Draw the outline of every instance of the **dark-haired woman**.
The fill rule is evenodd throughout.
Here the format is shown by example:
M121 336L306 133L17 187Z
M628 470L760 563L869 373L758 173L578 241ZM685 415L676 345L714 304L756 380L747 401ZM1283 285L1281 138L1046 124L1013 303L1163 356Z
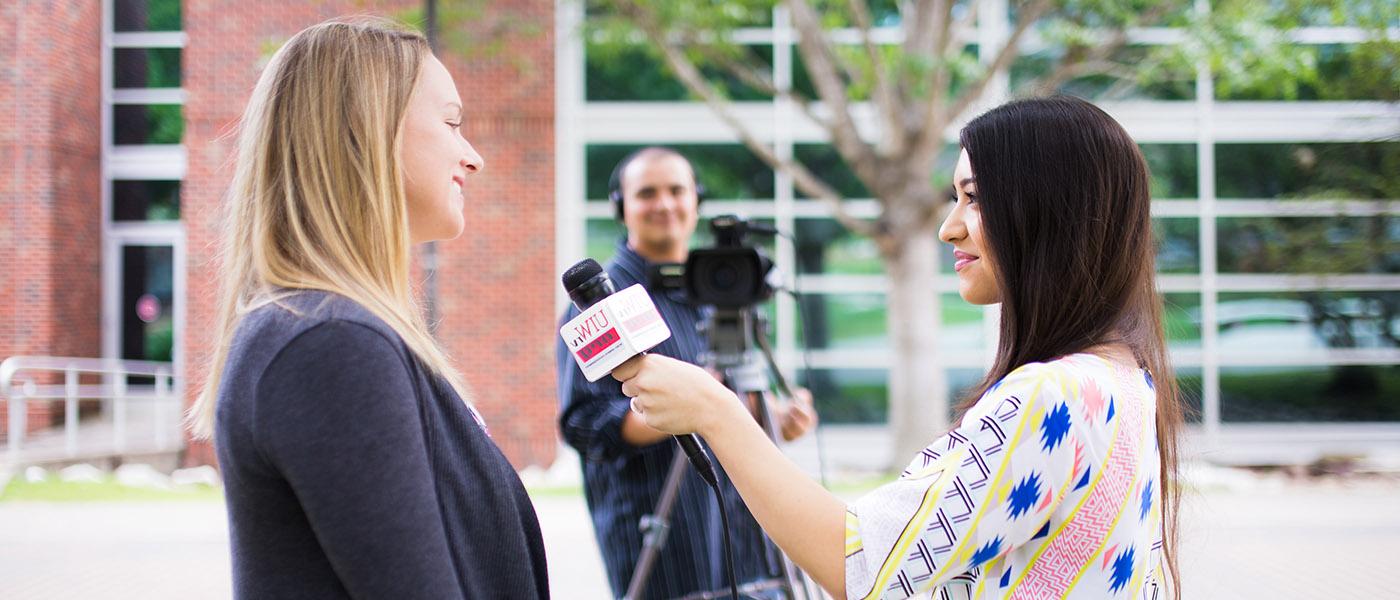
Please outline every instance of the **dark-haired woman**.
M1155 289L1148 171L1138 147L1118 123L1097 107L1078 99L1060 97L1012 102L976 118L961 131L962 152L954 174L951 210L939 233L954 249L960 294L972 304L1001 304L1001 332L993 368L963 408L958 427L915 456L902 476L848 505L813 482L779 452L751 419L739 418L736 398L697 367L651 354L615 372L649 426L671 433L698 432L707 440L760 524L790 557L836 597L867 598L1152 598L1165 596L1166 572L1175 580L1176 438L1182 416L1161 330L1161 301Z

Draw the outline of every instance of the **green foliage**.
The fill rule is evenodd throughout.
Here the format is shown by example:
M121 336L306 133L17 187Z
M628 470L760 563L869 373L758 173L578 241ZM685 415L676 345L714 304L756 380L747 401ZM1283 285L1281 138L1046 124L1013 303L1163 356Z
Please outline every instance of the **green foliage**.
M504 60L523 75L533 73L536 67L524 57L512 51L517 41L545 34L545 24L535 20L529 20L512 11L495 10L489 0L436 0L436 50L454 53L470 62ZM424 5L420 3L413 7L392 13L393 18L413 28L426 33L427 20Z
M1060 0L1032 25L1032 31L1045 43L1014 60L1011 70L1013 95L1044 92L1030 86L1065 61L1083 67L1055 90L1096 99L1137 98L1188 100L1194 98L1197 66L1208 65L1215 76L1218 97L1229 99L1396 99L1400 92L1400 43L1378 34L1400 22L1398 3L1386 0L1225 0L1214 2L1209 13L1198 14L1191 0ZM732 42L736 28L767 26L775 2L751 0L714 4L652 0L589 0L586 27L589 43L590 67L636 77L637 85L610 85L606 99L651 99L649 90L664 88L668 100L678 96L675 83L658 87L655 77L672 78L659 53L638 29L636 14L650 15L684 47L687 55L731 99L747 99L722 64L735 62L764 75L771 72L771 55ZM848 98L871 100L878 68L896 83L900 92L916 99L930 97L936 74L945 73L950 95L955 98L967 89L966 84L986 75L987 61L978 59L976 45L954 49L940 57L906 53L900 44L878 46L879 65L874 65L861 45L835 45ZM1374 34L1371 40L1342 49L1295 44L1289 38L1288 29L1309 25L1352 25ZM1127 46L1101 56L1097 52L1115 32L1134 27L1178 27L1186 33L1186 44L1157 46ZM812 3L827 29L850 28L856 23L846 0L817 0ZM867 1L875 28L901 24L900 4L892 0ZM809 98L817 95L799 55L795 53L793 89ZM968 9L961 1L952 10L956 19ZM1011 18L1027 4L1012 2Z
M1400 199L1400 139L1367 143L1230 144L1217 151L1218 191L1221 198L1270 198L1296 200L1311 199Z
M1151 194L1154 199L1193 198L1198 194L1198 161L1196 144L1175 144L1153 143L1140 145L1151 174Z
M585 91L588 101L680 101L694 98L689 91L670 71L656 51L643 45L598 43L589 41L586 45ZM702 61L701 73L708 79L716 84L723 97L736 101L764 101L772 98L721 68ZM726 50L736 55L731 60L766 65L770 64L772 51L769 46L739 46ZM762 73L771 79L770 70L766 66Z

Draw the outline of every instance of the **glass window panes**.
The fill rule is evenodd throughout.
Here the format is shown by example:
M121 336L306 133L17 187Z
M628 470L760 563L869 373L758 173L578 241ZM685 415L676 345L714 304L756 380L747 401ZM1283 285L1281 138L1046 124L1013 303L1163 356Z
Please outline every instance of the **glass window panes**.
M745 147L735 144L682 144L669 146L685 156L695 168L698 181L706 188L708 198L729 199L770 199L774 197L774 178L772 170ZM588 145L586 152L586 196L591 199L606 199L608 195L608 182L614 168L627 155L644 146L630 145Z
M799 383L812 392L815 406L824 424L886 422L888 415L888 395L887 372L881 369L816 369L799 372Z
M702 18L731 27L769 27L772 23L771 4L764 2L744 2L723 4L724 11L714 10L708 5L698 4L692 6L687 3L671 3L670 9L678 12L671 13L678 20L686 21ZM613 8L614 4L606 2L586 1L583 4L585 17L591 20L619 17ZM620 18L631 19L624 15ZM692 11L687 15L685 11Z
M1218 222L1218 258L1220 272L1246 273L1400 273L1400 219L1388 214L1364 217L1257 217L1221 218Z
M1223 198L1266 199L1400 199L1400 160L1400 142L1363 142L1357 143L1259 144L1218 144L1216 150L1218 197Z
M643 46L623 44L608 44L588 43L585 52L585 93L587 101L639 101L674 102L691 100L691 95L682 82L674 76L661 58ZM737 101L764 101L772 98L723 69L701 64L701 70L708 80L716 82L729 99ZM762 68L763 77L771 79L771 46L741 46L737 50L743 60Z
M179 194L180 188L180 181L152 180L113 180L112 185L112 218L116 221L169 221L178 220L180 216Z
M168 246L123 246L121 255L122 283L122 298L121 329L122 358L166 362L171 360L174 339L173 314L173 249Z
M179 144L182 138L184 126L182 105L139 105L117 104L112 106L113 116L113 140L115 145L161 144Z
M114 31L119 32L164 31L178 31L182 30L181 9L182 0L113 0L114 16Z
M1157 246L1156 266L1158 273L1198 273L1200 266L1199 220L1195 218L1155 218L1153 222L1154 235Z
M938 342L940 351L962 353L983 352L988 345L986 327L984 321L986 308L968 303L957 293L940 293L942 320L942 328Z
M1224 354L1243 352L1297 353L1329 348L1400 348L1400 291L1351 292L1347 291L1303 292L1233 292L1219 294L1217 313L1220 347Z
M1152 174L1151 191L1155 208L1156 267L1175 291L1163 294L1165 335L1172 352L1191 361L1177 366L1176 375L1189 421L1199 423L1207 369L1219 367L1224 421L1398 421L1396 365L1353 367L1290 364L1264 368L1234 366L1275 356L1292 364L1299 355L1336 349L1398 349L1400 291L1388 290L1400 271L1400 222L1393 213L1365 215L1371 209L1320 215L1323 200L1400 201L1400 142L1381 124L1349 141L1281 143L1216 143L1213 186L1201 181L1198 144L1146 140L1140 147ZM849 287L807 297L789 335L831 358L867 351L891 352L886 297L878 291L886 271L873 241L848 232L833 219L813 215L819 204L794 188L797 200L792 265L803 281L850 282ZM1218 100L1394 101L1400 98L1400 71L1377 67L1384 56L1365 43L1298 47L1316 67L1292 93L1271 80L1250 88L1231 81L1215 85ZM653 57L628 57L604 66L600 54L588 56L588 100L690 101L687 94ZM1116 80L1100 76L1079 77L1064 84L1062 90L1099 99L1128 99L1143 107L1183 107L1196 96L1194 66L1160 69L1143 79ZM990 344L986 308L968 305L954 292L951 248L937 245L941 307L940 352L969 365L968 354L985 355ZM870 422L886 418L885 370L823 370L814 376L838 397L834 422ZM719 198L773 198L772 173L755 160L730 157L699 168L701 178ZM870 193L829 144L803 138L792 146L793 156L845 198L870 198ZM632 146L588 146L588 198L602 199L613 163ZM1024 91L1024 84L1051 69L1061 50L1051 49L1015 60L1010 75L1013 96ZM1367 26L1355 12L1304 9L1298 23L1309 26ZM1366 291L1292 291L1297 286L1328 287L1333 280L1283 277L1291 274L1364 275L1342 281L1379 281ZM608 220L589 221L590 252L610 256L619 228ZM979 73L977 45L967 45L953 65L955 90ZM1203 297L1192 276L1218 283L1217 323L1203 323ZM954 396L981 380L981 370L945 366ZM1134 71L1150 54L1179 50L1166 46L1141 45L1124 50L1120 61ZM796 91L816 97L798 49L793 49L792 79ZM1138 25L1190 26L1190 3L1178 3L1168 16ZM1194 203L1204 188L1216 189L1215 222L1202 222ZM956 145L950 145L932 176L942 191L957 155ZM1220 334L1218 353L1204 356L1202 338L1208 327ZM897 3L882 17L883 0L871 4L877 22L897 25ZM863 48L854 44L837 50L855 65L865 60ZM1297 213L1280 208L1240 200L1299 201ZM1215 227L1215 248L1201 246L1202 226ZM848 86L850 98L869 99L864 83ZM748 174L725 175L734 185L710 182L711 172ZM1202 262L1215 262L1220 278L1201 271ZM843 26L844 15L831 14L825 25ZM729 145L726 154L748 156L740 146ZM1249 139L1261 129L1251 126L1236 139ZM1268 135L1289 135L1286 123ZM1288 110L1311 110L1311 105L1294 104Z
M887 351L892 347L888 335L888 308L886 295L877 293L844 293L840 294L804 294L800 308L803 312L800 317L811 329L811 337L799 329L796 341L813 349L860 350ZM969 304L956 293L942 293L941 298L941 330L937 342L942 352L982 352L986 345L983 307Z
M799 335L798 342L814 349L883 350L889 347L886 322L887 318L886 302L884 294L866 293L844 294L806 294L801 299L802 320L810 330Z
M950 422L956 425L951 419L959 417L964 411L959 409L965 406L969 407L978 399L972 396L974 390L982 381L986 374L984 369L948 369L947 374L947 385L950 392L949 412ZM941 435L943 431L936 434Z
M1151 196L1155 199L1170 199L1193 198L1198 197L1198 157L1196 144L1176 144L1153 143L1139 145L1151 173Z
M615 252L618 241L624 236L625 231L621 224L614 219L588 219L586 229L585 250L587 257L595 259L600 263L604 263L612 257Z
M876 275L884 272L882 260L873 240L850 232L833 219L796 219L796 255L798 272L804 274L849 274Z
M845 198L867 198L872 196L832 145L799 144L794 146L794 158L838 193ZM799 198L811 197L796 188L795 192Z
M1400 365L1341 365L1305 367L1298 366L1227 368L1221 369L1221 419L1225 422L1352 422L1400 420Z
M179 88L181 84L181 48L114 48L113 76L115 88Z
M1272 101L1290 100L1317 101L1373 100L1392 101L1400 100L1400 69L1396 69L1394 48L1383 43L1351 45L1308 45L1291 48L1288 52L1302 54L1309 65L1295 81L1287 81L1285 86L1276 80L1249 82L1245 85L1217 85L1217 98L1223 100Z
M1072 78L1059 85L1054 91L1093 100L1143 100L1182 101L1195 99L1195 71L1191 67L1157 58L1164 51L1158 46L1128 46L1118 51L1112 60L1119 64L1119 74L1092 73ZM1010 68L1011 90L1022 93L1034 93L1025 86L1037 84L1057 67L1064 52L1060 46L1049 50L1017 57ZM1136 71L1132 67L1149 62L1154 67L1149 71Z
M1201 344L1201 297L1199 293L1164 293L1164 304L1163 325L1169 348L1199 348Z

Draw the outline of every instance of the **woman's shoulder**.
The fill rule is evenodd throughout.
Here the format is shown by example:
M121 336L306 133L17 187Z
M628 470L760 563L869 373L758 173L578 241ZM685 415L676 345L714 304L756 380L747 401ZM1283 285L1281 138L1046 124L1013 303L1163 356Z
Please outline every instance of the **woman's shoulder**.
M1026 363L1016 368L989 387L983 398L1015 396L1024 397L1031 395L1053 396L1067 399L1079 396L1087 387L1110 389L1116 385L1115 366L1104 358L1092 354L1076 353L1049 360Z
M327 325L343 326L349 324L356 325L374 332L397 344L400 338L388 324L359 303L343 295L319 290L289 290L264 300L245 315L241 322L240 327L261 338L285 338L288 343L304 332Z
M1086 353L1074 353L1049 360L1032 362L1019 366L1006 376L1003 380L1020 379L1036 380L1069 376L1074 377L1103 377L1112 373L1113 365L1105 359L1097 355Z
M254 359L254 363L270 363L293 347L297 353L333 356L352 351L361 352L367 348L407 356L406 348L399 335L381 319L360 304L342 295L318 290L297 290L284 292L266 299L243 316L234 335L230 356L261 356L262 360Z

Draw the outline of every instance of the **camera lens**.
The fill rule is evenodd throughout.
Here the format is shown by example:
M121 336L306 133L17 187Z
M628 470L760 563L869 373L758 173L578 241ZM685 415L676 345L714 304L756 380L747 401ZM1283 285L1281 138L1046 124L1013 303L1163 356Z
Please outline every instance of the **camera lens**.
M715 269L711 275L711 284L714 289L718 291L727 291L732 289L739 280L739 275L738 271L733 263L722 263Z

